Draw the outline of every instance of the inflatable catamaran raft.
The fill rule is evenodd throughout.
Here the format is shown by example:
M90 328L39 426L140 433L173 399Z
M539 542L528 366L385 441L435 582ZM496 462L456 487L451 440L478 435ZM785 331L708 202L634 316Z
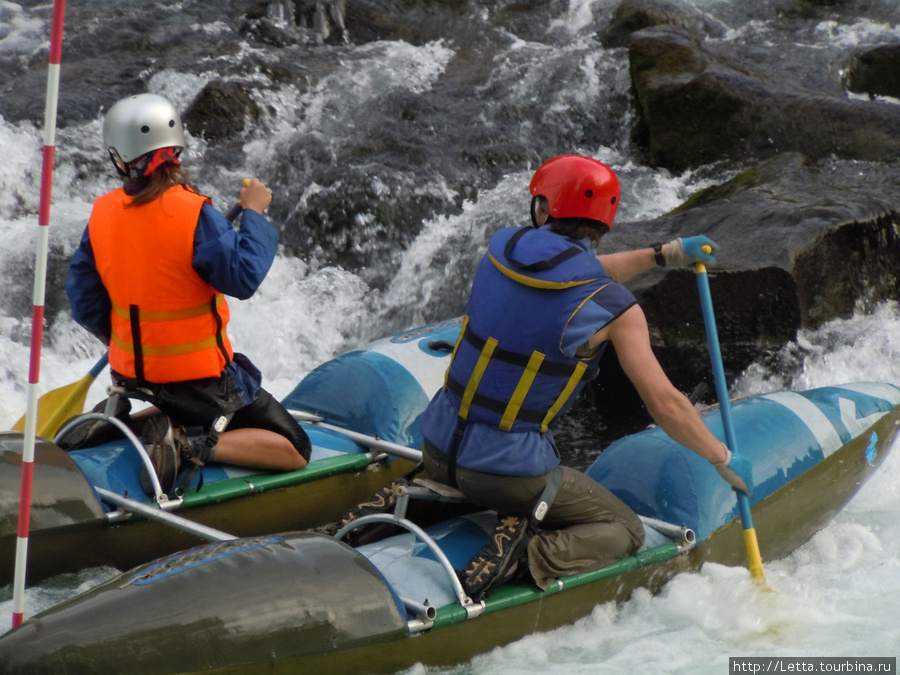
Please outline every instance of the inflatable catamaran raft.
M244 536L315 527L334 520L394 478L416 466L421 439L416 420L440 385L462 322L453 320L401 333L337 357L310 372L283 401L304 426L313 446L309 466L291 473L268 473L220 464L204 466L183 495L163 495L157 482L154 495L146 495L140 483L141 464L149 461L138 439L119 420L113 420L124 434L117 440L66 453L50 440L39 439L36 446L28 578L32 584L57 574L105 564L123 570L207 540L204 527ZM10 584L13 578L21 481L22 433L0 431L0 584ZM104 416L98 414L87 414L60 428L56 438ZM171 519L140 517L134 513L161 514L174 514Z
M141 566L30 619L0 638L0 671L7 673L109 673L126 669L131 673L389 673L415 664L444 665L457 663L533 632L552 629L586 615L599 603L624 600L637 586L657 590L672 576L710 561L731 565L745 565L746 553L735 495L712 466L654 428L617 440L599 456L588 472L632 507L644 521L648 543L634 555L595 572L559 579L544 592L523 584L502 586L478 603L466 597L456 574L485 542L497 514L476 511L422 527L406 516L413 499L455 501L458 495L428 481L396 488L397 512L366 516L352 525L391 520L402 533L353 549L335 537L313 532L273 533L206 544ZM855 383L802 392L782 391L739 400L730 411L742 452L752 460L754 488L751 503L763 560L773 560L789 554L830 521L877 468L889 452L900 428L900 388L885 383ZM718 409L703 414L704 423L721 439L724 433ZM361 374L358 387L371 387L368 399L378 406L378 383ZM436 345L420 340L416 348L432 351ZM447 364L440 357L433 360L436 374ZM338 417L339 398L326 410ZM415 418L422 410L415 408L402 417ZM341 421L352 427L354 413Z

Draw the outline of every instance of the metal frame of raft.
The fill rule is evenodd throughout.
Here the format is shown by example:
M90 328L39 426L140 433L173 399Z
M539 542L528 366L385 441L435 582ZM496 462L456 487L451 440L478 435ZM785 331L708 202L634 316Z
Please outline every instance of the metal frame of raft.
M351 548L320 532L291 531L195 547L131 570L65 603L48 609L0 639L0 669L11 674L82 672L81 665L90 663L97 674L119 670L140 651L142 672L304 673L364 672L395 673L417 662L438 667L456 664L531 633L552 630L587 615L601 603L624 600L635 588L660 589L673 575L698 569L706 562L740 566L747 558L730 488L698 457L672 444L655 428L615 442L600 456L597 476L626 492L635 481L651 494L659 493L658 475L647 473L648 465L677 480L664 485L690 489L676 508L647 508L654 518L691 527L697 538L674 526L668 536L642 517L648 536L644 550L597 571L563 578L542 592L525 584L505 584L468 609L453 593L453 583L430 543L400 524L401 535ZM761 467L769 468L758 486L754 512L768 560L775 560L791 553L826 525L880 466L900 435L900 388L879 383L857 383L800 393L785 392L754 397L735 407ZM422 527L457 569L477 551L495 523L495 512L473 511L464 512ZM421 491L429 499L454 498L444 485ZM206 649L201 653L183 638L185 621ZM244 589L239 604L220 589L234 585ZM421 478L394 490L400 502L404 492L423 484ZM707 513L697 515L692 495L702 495ZM172 619L172 597L182 599L184 612ZM707 419L716 431L719 424L716 416ZM410 518L401 505L395 516ZM384 513L371 521L392 521Z
M421 458L421 451L325 423L321 417L302 411L289 411L296 419L341 433L355 442L378 452L356 453L343 453L338 456L321 458L296 471L235 477L206 484L202 490L190 488L182 494L173 497L164 493L145 447L135 434L124 422L108 412L115 409L115 402L106 406L107 412L86 413L74 418L61 427L54 440L55 444L76 427L91 421L103 421L114 425L120 430L136 451L148 473L154 489L155 495L144 501L131 500L104 489L94 486L101 500L119 508L106 514L110 524L127 521L140 510L140 514L153 519L153 514L137 505L156 503L160 510L167 512L221 502L283 487L301 485L336 475L363 470L391 455L416 461ZM199 532L192 532L206 539L216 540ZM169 520L158 518L164 523L179 527Z
M72 430L85 423L93 421L107 422L117 427L136 450L147 472L154 489L154 498L161 508L166 508L162 505L170 500L162 490L160 483L146 449L129 426L110 412L115 409L116 397L111 396L103 413L85 413L74 418L61 426L54 438L54 442L58 445L61 439Z
M30 581L35 582L88 565L109 564L123 569L191 545L184 533L210 540L192 529L189 518L230 532L229 519L235 515L240 523L233 533L241 537L264 531L285 531L323 526L391 480L409 471L421 457L416 417L442 383L449 351L432 345L452 345L458 336L460 319L412 329L340 355L316 367L300 381L282 403L311 436L313 450L310 465L298 471L281 473L216 464L204 467L184 489L164 495L139 437L127 427L130 421L113 417L112 402L64 422L65 430L48 431L42 436L35 473L44 498L32 512ZM5 498L20 488L16 455L23 443L14 431L0 433L0 494ZM117 439L105 434L68 452L49 439L80 432L102 420ZM65 556L65 538L83 528L95 542L78 556ZM241 497L258 496L263 507L256 520L240 512ZM16 545L15 523L7 522L0 536L0 552ZM182 519L178 534L167 538L157 527L174 525L161 517L168 513ZM133 395L113 385L107 389L107 397ZM3 558L0 574L11 579L15 570ZM146 538L129 533L129 524L140 524ZM290 506L296 496L302 506L297 511ZM147 474L143 487L138 480L140 471ZM100 533L105 529L116 534L104 538Z
M396 486L396 506L394 514L374 514L362 517L346 525L334 535L335 540L359 526L378 522L394 524L412 533L430 549L445 572L458 602L438 607L400 597L412 617L407 623L410 635L467 621L484 614L531 602L546 596L672 559L694 548L697 540L692 530L642 516L641 521L668 537L668 541L630 556L598 570L554 580L546 591L522 585L502 587L478 603L468 597L449 559L440 546L426 531L405 517L409 498L459 503L467 501L460 491L448 486L421 479L418 486ZM280 487L299 485L337 474L361 470L385 457L387 453L410 459L421 458L419 451L324 423L321 417L301 411L289 411L299 420L319 425L344 434L352 433L351 439L360 444L383 452L356 453L320 459L301 470L277 474L264 474L226 479L204 486L203 490L190 490L182 495L170 497L163 493L146 449L124 422L109 413L85 413L62 427L56 436L57 441L79 424L95 420L110 422L120 429L133 446L150 473L156 495L145 502L138 502L95 486L99 498L118 508L106 515L110 523L119 523L135 517L151 519L211 541L231 540L234 536L175 515L171 511L224 501Z
M482 601L476 602L468 597L449 559L440 546L426 531L405 517L409 498L458 503L467 501L464 495L453 487L430 480L417 479L412 486L395 485L396 506L393 514L372 514L350 521L332 536L338 541L347 533L359 527L374 523L390 523L413 533L433 553L449 580L458 602L436 607L400 597L409 612L416 617L406 621L410 636L429 630L458 624L489 613L528 603L550 595L670 560L696 547L696 534L689 528L646 517L640 516L642 523L667 537L667 541L624 558L598 570L555 579L544 592L531 586L515 584L498 588Z

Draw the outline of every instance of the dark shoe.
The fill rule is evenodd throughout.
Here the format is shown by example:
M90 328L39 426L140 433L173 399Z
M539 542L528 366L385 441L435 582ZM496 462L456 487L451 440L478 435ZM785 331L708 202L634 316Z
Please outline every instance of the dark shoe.
M211 460L216 443L218 439L218 434L213 434L199 427L175 427L175 438L180 451L180 456L183 463L188 462L194 464L196 468L204 467Z
M527 559L526 547L529 539L528 532L528 519L522 516L506 515L499 517L496 525L487 543L466 565L459 577L468 596L476 602L480 601L490 590L513 578L520 570L520 559L524 563Z
M147 421L142 432L142 440L146 448L161 486L162 491L167 494L171 492L175 485L175 481L180 469L183 448L188 445L184 428L180 426L173 425L170 419L164 415L159 415ZM155 494L151 480L145 466L141 468L141 484L146 493L151 496Z
M180 454L182 465L187 463L188 467L177 486L177 490L184 491L190 486L197 472L211 460L218 437L218 433L206 431L198 427L187 429L180 427L176 429L176 439L180 448ZM203 483L203 474L201 473L196 489L201 490Z
M112 423L102 420L88 420L76 426L69 431L56 444L62 449L68 451L97 446L103 443L124 438L122 431ZM127 425L130 421L131 404L129 399L122 397L118 397L117 404L113 415ZM106 407L107 399L101 401L91 409L89 413L103 413ZM70 418L63 425L67 424L74 418Z
M339 529L352 522L364 516L378 514L393 513L396 502L394 487L401 485L408 485L408 481L404 478L399 478L383 487L367 500L351 508L340 520ZM389 523L373 523L367 526L352 530L343 536L342 540L352 546L357 546L382 539L392 534L400 528Z

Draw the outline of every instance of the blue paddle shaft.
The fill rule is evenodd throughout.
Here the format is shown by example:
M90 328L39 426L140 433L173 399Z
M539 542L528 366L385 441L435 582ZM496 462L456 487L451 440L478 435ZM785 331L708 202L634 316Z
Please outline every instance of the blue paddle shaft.
M102 355L89 372L90 375L94 380L106 366L108 362L108 352Z
M698 266L697 275L698 286L716 388L726 440L726 444L733 454L738 450L731 413L730 400L725 378L720 346L713 308L708 276L704 267ZM742 524L745 530L754 528L750 510L749 500L744 493L736 490Z
M721 412L726 439L726 444L733 453L738 451L732 420L729 394L726 383L722 358L715 317L713 311L708 275L704 272L697 274L697 278L706 333L709 347L716 390Z

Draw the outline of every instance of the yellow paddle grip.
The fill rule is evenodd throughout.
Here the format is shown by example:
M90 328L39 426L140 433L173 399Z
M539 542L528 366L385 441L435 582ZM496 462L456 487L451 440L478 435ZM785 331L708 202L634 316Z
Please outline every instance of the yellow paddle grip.
M706 268L705 263L699 261L695 263L695 268L697 273L702 274L707 272ZM706 244L701 246L701 251L707 254L712 253L712 249L710 245Z

